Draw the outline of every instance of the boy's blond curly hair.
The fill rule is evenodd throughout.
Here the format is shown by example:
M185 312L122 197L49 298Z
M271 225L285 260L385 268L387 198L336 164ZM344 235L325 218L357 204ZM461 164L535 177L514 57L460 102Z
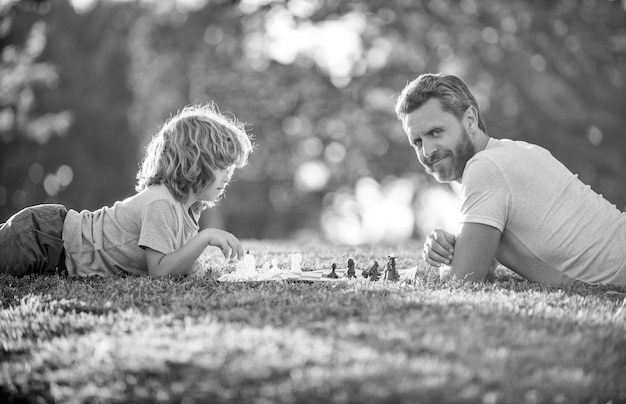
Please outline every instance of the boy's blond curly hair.
M214 103L203 105L196 104L188 106L166 121L147 146L144 157L137 175L136 192L140 191L151 185L160 184L166 185L175 198L183 203L187 201L191 191L200 192L215 180L214 170L235 167L241 168L247 164L248 156L252 151L253 146L243 124L220 113ZM193 208L198 211L210 206L211 204L203 203Z

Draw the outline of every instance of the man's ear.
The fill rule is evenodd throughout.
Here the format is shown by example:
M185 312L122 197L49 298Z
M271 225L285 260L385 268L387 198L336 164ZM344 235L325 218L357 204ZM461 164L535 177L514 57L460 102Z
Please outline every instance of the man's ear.
M473 106L469 106L464 113L463 120L464 125L469 133L474 133L478 128L478 114L476 108Z

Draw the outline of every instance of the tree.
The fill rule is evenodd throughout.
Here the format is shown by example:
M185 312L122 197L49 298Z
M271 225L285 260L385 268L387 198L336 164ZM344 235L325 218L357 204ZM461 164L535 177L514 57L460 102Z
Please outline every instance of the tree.
M340 197L362 177L370 176L381 182L387 176L412 177L417 189L435 185L415 162L392 110L395 96L408 80L425 71L445 71L464 76L479 99L491 136L527 140L546 147L593 188L621 207L626 204L626 188L617 186L626 180L626 149L621 132L626 105L624 98L624 51L626 15L619 2L590 1L581 6L577 2L564 0L548 4L529 1L505 5L497 1L346 1L303 1L247 2L239 8L228 1L209 2L192 12L147 13L136 31L132 81L136 110L160 119L177 104L210 99L250 123L259 145L250 165L230 192L228 207L224 209L229 224L254 237L283 235L314 223L337 191ZM326 29L335 35L328 40L354 46L354 51L325 56L322 47ZM299 173L308 170L319 179L309 184L299 182ZM355 43L339 35L342 25L358 34ZM149 85L155 82L164 83L169 90ZM248 195L256 196L252 205Z
M134 179L139 158L138 138L133 136L128 127L128 107L130 103L126 69L128 58L126 48L128 22L134 18L132 4L123 5L100 3L89 13L77 14L67 0L57 1L43 9L44 13L33 14L15 4L11 20L14 24L3 45L3 68L11 73L3 76L2 83L10 89L1 93L10 95L2 103L3 122L13 122L2 131L3 141L1 165L0 190L6 190L4 198L0 198L0 213L5 218L26 205L45 202L59 202L76 209L95 209L133 193ZM6 54L18 56L7 59Z
M69 111L42 113L38 110L37 98L39 93L57 85L58 77L56 69L49 63L38 60L46 45L46 26L41 17L50 10L50 4L46 1L23 0L19 1L6 1L0 8L0 55L0 145L0 164L2 176L0 182L0 207L21 207L30 202L38 187L47 186L52 192L59 184L54 182L56 177L44 177L44 168L32 154L31 145L44 145L54 137L65 135L72 121L72 115Z
M306 0L176 2L100 2L89 12L77 15L66 0L55 2L45 17L47 45L31 62L56 79L37 83L58 83L56 88L41 87L29 93L37 103L32 116L50 116L58 111L71 111L52 134L67 128L65 137L50 136L43 147L21 134L2 144L2 185L7 191L0 209L5 216L26 199L12 198L22 189L34 203L46 199L90 210L132 193L132 179L145 142L171 114L189 103L214 101L225 111L248 123L258 146L248 165L228 191L227 201L217 209L223 225L242 237L287 237L306 227L319 230L321 213L340 209L365 177L381 185L399 178L410 183L414 209L420 194L430 187L441 187L418 166L393 111L395 96L409 80L426 71L443 71L463 76L477 97L492 137L525 140L545 146L583 180L620 208L626 201L626 138L621 134L626 114L626 14L622 2L605 0L503 3L498 1ZM45 178L47 173L60 178L59 167L68 166L75 172L73 182L49 198L40 183L33 183L32 178ZM26 42L27 22L20 22L11 33L14 43ZM414 235L421 235L418 222Z

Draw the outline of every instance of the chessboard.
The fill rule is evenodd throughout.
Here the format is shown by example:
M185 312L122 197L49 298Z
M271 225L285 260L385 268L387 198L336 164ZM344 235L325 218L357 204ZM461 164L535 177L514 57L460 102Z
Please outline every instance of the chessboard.
M337 277L328 277L333 270L308 270L294 271L275 269L277 270L260 270L256 273L248 276L243 276L234 272L222 275L217 280L221 282L236 282L259 281L291 281L314 282L328 282L347 281L359 278L364 278L359 270L352 278L347 276L347 268L338 268L334 270ZM413 267L396 269L400 280L414 279L417 271L417 266ZM380 282L384 280L383 273L379 278Z

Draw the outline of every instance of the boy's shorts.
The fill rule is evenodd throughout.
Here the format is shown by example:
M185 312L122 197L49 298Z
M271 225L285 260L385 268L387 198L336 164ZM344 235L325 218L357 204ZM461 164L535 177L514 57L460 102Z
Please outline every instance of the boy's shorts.
M44 204L28 207L20 211L7 220L7 222L0 225L0 272L17 276L22 276L30 274L66 274L65 255L62 238L63 226L67 211L63 205L55 204Z

